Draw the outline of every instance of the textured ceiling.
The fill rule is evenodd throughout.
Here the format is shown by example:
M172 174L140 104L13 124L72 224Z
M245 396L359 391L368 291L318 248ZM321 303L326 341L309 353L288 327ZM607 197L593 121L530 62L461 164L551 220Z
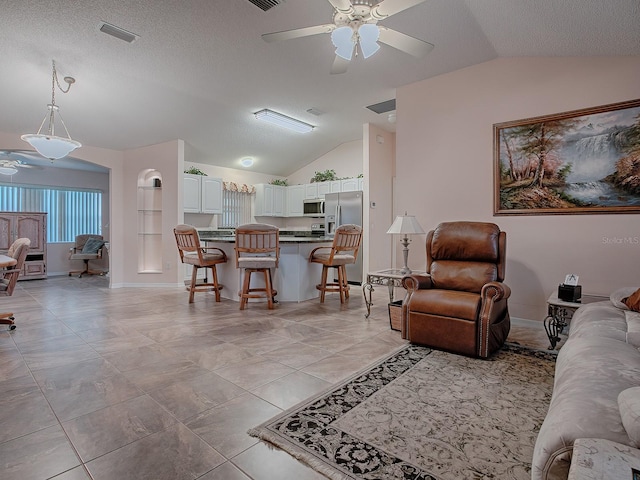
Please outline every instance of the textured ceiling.
M59 74L75 76L77 82L68 94L57 93L56 99L72 137L86 145L123 150L181 138L187 142L187 161L238 168L240 158L252 155L256 160L253 170L284 177L345 142L362 138L362 125L369 122L393 131L386 114L376 114L364 107L394 98L397 87L502 56L561 56L640 55L640 13L638 0L429 0L380 23L436 45L432 52L420 60L387 46L367 60L356 58L345 75L329 75L334 53L328 34L267 44L260 34L327 23L332 19L332 6L325 0L289 0L265 12L246 0L162 0L130 2L120 0L46 1L0 1L0 132L33 133L40 123L50 100L51 60L55 59ZM311 134L301 135L256 122L252 113L266 107L318 126ZM131 45L99 32L102 22L109 22L140 36ZM307 112L311 107L325 113L317 117Z

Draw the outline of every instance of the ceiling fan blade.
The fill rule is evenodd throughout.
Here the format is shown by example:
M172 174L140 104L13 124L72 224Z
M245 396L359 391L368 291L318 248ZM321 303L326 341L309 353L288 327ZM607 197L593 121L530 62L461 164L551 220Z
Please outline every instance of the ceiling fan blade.
M326 24L324 25L320 25L309 27L265 34L262 35L262 39L267 42L272 42L321 34L327 34L332 32L337 26L333 24Z
M424 2L426 0L383 0L371 9L371 17L377 20L381 20L407 9Z
M330 72L332 75L337 74L341 74L346 73L349 65L350 61L343 58L337 55L336 55Z
M429 53L434 48L433 44L426 42L386 27L379 25L380 30L379 41L413 56L419 58Z
M352 4L351 4L350 0L328 0L329 2L334 8L337 11L345 14L349 14L353 13L354 9Z

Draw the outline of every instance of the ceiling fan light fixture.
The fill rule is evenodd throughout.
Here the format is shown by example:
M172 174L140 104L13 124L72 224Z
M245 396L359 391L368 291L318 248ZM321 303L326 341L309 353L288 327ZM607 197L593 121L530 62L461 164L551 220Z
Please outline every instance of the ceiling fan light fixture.
M67 84L67 88L63 89L60 85L58 79L54 61L52 61L52 100L48 107L49 112L45 116L36 134L26 134L21 136L21 139L25 141L38 151L42 156L51 160L59 159L64 157L77 148L81 147L81 143L72 139L71 138L59 112L59 108L55 103L55 93L56 85L63 93L67 93L75 81L73 77L64 77L64 80ZM60 137L55 135L55 124L56 112L66 133L67 137ZM45 134L41 132L48 118L48 126Z
M268 109L264 109L254 113L256 119L264 121L301 133L310 133L315 127L311 125L293 118Z
M335 54L346 60L351 60L355 44L353 29L349 26L343 26L335 29L331 34L331 39L333 44L336 48Z
M364 24L359 27L358 32L359 43L364 57L366 59L376 53L381 48L377 42L380 34L378 26L374 24Z
M18 172L17 168L13 166L0 166L0 174L4 175L8 175L10 176Z

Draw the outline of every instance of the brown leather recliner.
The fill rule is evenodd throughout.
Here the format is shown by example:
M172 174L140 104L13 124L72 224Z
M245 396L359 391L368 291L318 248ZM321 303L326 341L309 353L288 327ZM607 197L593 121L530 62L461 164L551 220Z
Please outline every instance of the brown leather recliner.
M429 232L426 239L427 275L411 275L403 277L403 285L407 292L403 305L402 322L402 337L414 343L469 356L488 357L504 344L510 329L510 318L506 304L512 290L504 284L506 236L497 225L489 222L442 222L436 229Z

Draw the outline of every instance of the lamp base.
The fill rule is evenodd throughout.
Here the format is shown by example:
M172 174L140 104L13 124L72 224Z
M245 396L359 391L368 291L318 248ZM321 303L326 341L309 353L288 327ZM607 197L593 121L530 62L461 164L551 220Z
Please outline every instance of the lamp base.
M409 252L408 246L410 242L410 241L407 235L406 234L402 240L401 239L401 243L403 246L403 252L404 266L400 269L401 274L406 275L411 273L411 271L407 265L408 261L408 250Z

